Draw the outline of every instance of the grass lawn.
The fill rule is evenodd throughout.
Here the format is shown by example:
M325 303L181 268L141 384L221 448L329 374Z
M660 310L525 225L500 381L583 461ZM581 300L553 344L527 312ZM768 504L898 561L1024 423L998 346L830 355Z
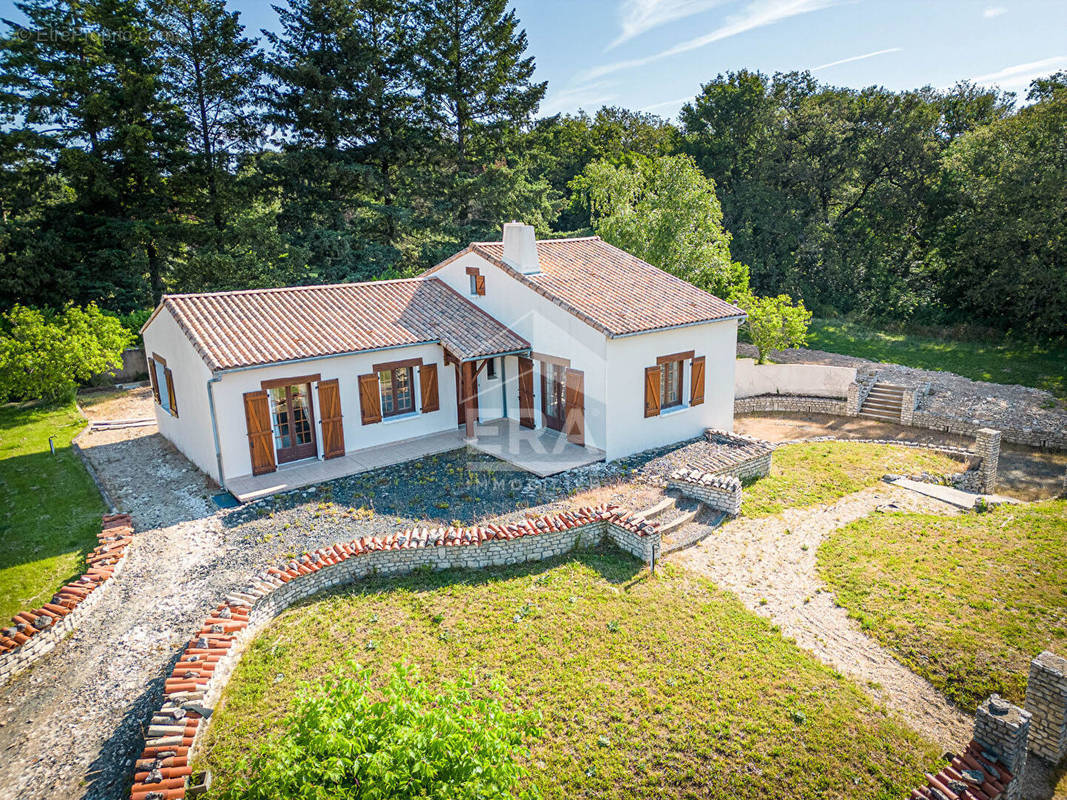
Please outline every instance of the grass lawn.
M1018 384L1044 389L1061 398L1067 397L1067 348L1019 343L1002 339L993 341L964 341L883 331L844 321L816 319L811 324L808 348L850 355L917 368L947 371L976 380L1007 384Z
M6 621L12 614L47 602L58 586L82 572L84 555L96 545L101 515L106 509L94 484L70 445L72 439L85 425L73 403L50 407L29 407L10 405L0 407L0 585L0 620ZM55 435L56 457L50 454L48 438Z
M773 453L771 473L744 488L742 514L753 517L779 513L786 508L813 505L832 501L876 483L886 474L917 474L925 470L935 474L958 472L963 468L962 463L938 452L907 447L836 441L782 446Z
M372 667L377 680L388 676L395 662L415 664L434 685L466 673L503 678L515 707L540 711L544 738L532 744L531 772L545 799L582 798L899 798L938 760L939 750L890 717L852 683L782 638L769 624L708 583L669 565L652 578L631 558L605 548L536 564L482 571L459 571L370 580L287 611L254 641L236 669L212 721L201 765L214 770L216 798L232 779L235 762L251 741L275 731L300 681L320 679L348 658Z
M1003 506L988 514L969 514L953 517L913 514L877 514L842 528L823 544L818 553L819 574L836 593L837 600L877 639L892 650L912 670L925 677L965 709L972 710L993 691L1021 703L1031 658L1047 648L1067 655L1067 501L1059 500L1024 506Z

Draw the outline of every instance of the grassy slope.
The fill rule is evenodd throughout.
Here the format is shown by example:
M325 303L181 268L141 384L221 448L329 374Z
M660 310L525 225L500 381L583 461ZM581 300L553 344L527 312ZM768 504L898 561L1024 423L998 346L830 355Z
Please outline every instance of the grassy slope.
M1067 655L1067 500L1004 507L985 515L970 514L952 518L923 515L874 515L837 531L819 550L819 574L835 591L839 602L899 658L965 708L972 709L994 690L1017 702L1022 701L1030 659L1047 647Z
M84 554L95 545L104 505L94 484L70 445L71 440L85 425L73 404L48 408L22 408L12 405L0 407L0 584L0 620L5 620L18 611L38 606L48 601L57 587L82 571ZM50 455L48 439L55 434L56 456Z
M669 567L651 580L636 562L610 549L538 564L477 572L456 572L367 581L347 592L327 596L289 611L256 639L237 668L211 726L204 760L214 769L217 789L225 786L236 755L250 740L269 734L285 712L298 681L318 679L345 659L357 659L383 676L397 660L416 664L431 681L453 678L467 670L503 677L518 706L543 713L544 740L534 744L531 768L545 798L898 798L936 761L937 751L873 705L854 685L782 638L772 626L706 582Z
M924 470L937 474L961 471L962 464L941 453L898 446L889 446L852 442L818 442L806 444L787 445L775 451L770 474L744 489L742 512L745 516L760 516L777 513L789 507L800 507L832 501L875 483L888 473L901 474L917 474Z
M947 371L976 380L1007 384L1019 384L1045 389L1062 398L1067 397L1067 348L1024 344L1002 340L995 342L962 341L886 332L838 320L813 320L807 347L923 369Z

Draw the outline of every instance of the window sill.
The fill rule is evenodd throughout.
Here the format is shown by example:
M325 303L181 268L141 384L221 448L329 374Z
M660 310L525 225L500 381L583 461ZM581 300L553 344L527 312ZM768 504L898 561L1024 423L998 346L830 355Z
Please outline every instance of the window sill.
M390 424L404 421L419 417L421 412L415 411L389 416L383 416L382 424Z
M157 403L157 407L173 418L178 418L178 415L171 410L164 407L160 404Z
M688 404L684 404L682 405L676 406L666 409L662 409L659 416L668 416L684 412L694 407Z

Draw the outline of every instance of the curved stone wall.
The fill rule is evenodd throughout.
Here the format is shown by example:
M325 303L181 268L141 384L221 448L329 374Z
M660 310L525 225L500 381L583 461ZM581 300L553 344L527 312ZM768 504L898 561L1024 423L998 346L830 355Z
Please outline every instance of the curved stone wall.
M425 566L440 569L500 566L552 558L579 547L592 546L607 538L623 550L647 562L659 556L660 536L656 524L637 520L630 511L602 505L509 525L492 525L463 528L413 528L380 538L363 538L310 552L285 564L262 571L229 595L214 609L185 648L165 682L162 703L151 719L143 752L135 765L130 800L178 800L196 792L189 784L192 757L207 726L210 710L221 694L246 645L277 615L288 607L332 587L347 584L371 574L403 574Z

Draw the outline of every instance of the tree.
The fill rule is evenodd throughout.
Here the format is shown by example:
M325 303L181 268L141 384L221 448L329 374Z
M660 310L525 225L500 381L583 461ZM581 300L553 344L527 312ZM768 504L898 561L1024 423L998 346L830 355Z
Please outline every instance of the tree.
M94 304L83 309L69 305L58 315L18 305L2 316L3 331L0 335L0 403L12 399L42 399L53 400L73 398L79 381L86 381L94 375L122 366L122 351L134 339L118 319L102 314Z
M744 324L747 328L752 342L758 352L758 363L763 364L769 351L801 346L807 344L807 334L812 315L805 307L803 301L793 303L792 298L784 294L773 297L759 297L747 291L734 295L732 301L747 313L747 318Z
M634 156L625 164L616 165L607 161L592 162L573 184L574 190L582 195L590 211L594 230L606 241L666 271L724 298L748 286L748 268L730 259L730 234L722 227L722 214L715 192L715 182L704 176L689 156L654 157Z
M186 148L193 157L184 179L194 196L194 206L220 236L230 220L231 209L236 200L232 197L235 159L254 145L260 133L253 103L260 72L256 40L245 38L238 12L227 12L225 0L151 0L151 13L163 60L163 73L170 95L186 117Z
M495 231L505 218L521 219L544 229L556 213L555 201L546 184L531 177L532 166L517 149L519 132L528 124L544 94L547 83L533 83L534 59L526 55L527 37L519 28L515 10L507 10L507 0L426 0L419 4L421 39L418 49L419 77L435 139L435 151L428 163L436 165L434 173L443 201L437 209L459 227Z
M446 685L438 692L432 692L415 669L397 665L385 686L373 687L370 669L351 665L340 669L323 686L302 685L295 711L286 719L281 736L260 745L242 762L236 781L221 794L229 800L273 800L277 798L315 798L319 800L369 800L386 797L401 800L463 800L532 798L537 791L525 788L530 774L515 758L526 753L525 741L540 734L532 714L508 712L501 702L502 685L495 682L478 688L470 677Z
M25 26L8 22L8 34L0 43L0 104L6 117L17 120L16 128L37 154L62 176L70 192L67 201L41 209L34 223L40 238L53 244L48 251L54 261L38 261L37 266L58 275L44 285L71 285L70 295L45 298L56 305L70 298L81 300L103 299L116 306L137 307L160 295L165 285L167 254L181 228L170 193L170 177L182 169L185 120L163 93L162 69L156 46L138 0L112 0L106 3L83 3L64 0L26 0L17 6L29 21Z

